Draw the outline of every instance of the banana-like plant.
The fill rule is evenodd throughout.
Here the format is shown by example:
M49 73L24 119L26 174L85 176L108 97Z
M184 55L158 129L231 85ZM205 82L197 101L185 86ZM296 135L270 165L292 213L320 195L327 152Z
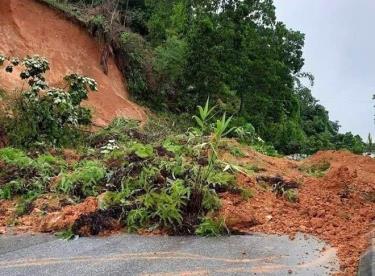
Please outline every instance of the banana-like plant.
M214 116L213 111L215 110L216 106L213 106L211 109L209 106L209 99L207 99L207 100L204 107L200 106L197 107L199 112L199 116L195 115L193 117L199 126L201 131L202 131L202 134L206 133L209 128L209 122L212 118Z
M232 132L234 128L228 129L230 122L232 119L232 117L226 118L226 113L224 113L221 119L216 121L216 124L213 130L214 130L213 143L214 141L215 148L217 148L218 144L222 138L223 137L227 135L231 132Z
M218 158L218 149L220 142L222 138L230 133L234 128L228 129L231 121L232 117L227 118L226 113L224 113L220 120L219 118L213 126L210 125L210 120L216 115L212 113L214 112L215 106L211 108L209 106L209 100L208 98L204 107L198 106L199 115L192 116L196 121L200 128L201 143L195 147L200 148L200 151L205 148L209 148L208 166L204 168L200 167L199 168L197 173L196 182L200 187L208 178L214 169L216 162ZM207 139L205 139L205 135L212 132L212 138L207 141Z

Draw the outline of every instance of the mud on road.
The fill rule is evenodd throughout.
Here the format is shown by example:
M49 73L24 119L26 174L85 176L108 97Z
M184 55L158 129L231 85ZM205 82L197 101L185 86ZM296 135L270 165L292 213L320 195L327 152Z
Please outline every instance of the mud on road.
M259 232L279 234L288 234L291 238L298 232L312 234L326 241L331 245L338 249L338 255L341 261L341 270L344 275L355 275L361 253L365 252L374 236L375 206L375 160L370 158L357 155L344 151L322 151L301 162L292 161L281 158L271 158L255 152L248 152L248 156L238 161L243 163L255 164L264 171L257 174L276 175L301 183L298 189L298 202L294 203L289 202L284 198L278 197L270 189L266 189L256 181L256 177L238 176L239 183L254 190L254 197L245 202L238 197L228 194L222 195L223 207L221 211L230 226L244 232ZM329 163L329 168L322 177L318 177L306 174L301 168L323 163Z
M103 238L82 238L69 242L56 239L49 235L22 236L5 236L0 241L0 275L103 275L156 275L160 276L181 275L284 275L292 274L305 275L328 275L339 268L334 249L312 237L297 236L294 241L289 240L287 236L264 235L236 236L216 238L176 237L144 237L133 235L121 235ZM325 246L326 250L322 251Z

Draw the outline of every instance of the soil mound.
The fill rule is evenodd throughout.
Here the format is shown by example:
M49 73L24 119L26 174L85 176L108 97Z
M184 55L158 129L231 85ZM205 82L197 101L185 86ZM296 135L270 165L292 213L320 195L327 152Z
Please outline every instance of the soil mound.
M341 268L344 275L355 275L357 270L359 255L365 251L369 244L371 236L374 237L375 203L375 160L370 158L357 155L344 151L324 151L316 154L304 161L298 162L263 156L252 152L240 161L244 163L254 164L262 168L262 172L256 173L253 177L238 175L238 182L254 191L254 197L247 201L243 201L238 197L228 194L223 195L223 204L222 213L231 227L241 232L261 232L293 235L298 232L302 232L316 235L337 248L341 263ZM256 179L258 174L265 175L280 175L286 179L290 179L299 183L298 194L298 202L292 203L280 196ZM324 176L312 176L300 169L302 168L327 161L330 165ZM244 223L248 221L257 223L256 225Z
M138 106L127 99L128 95L122 76L113 59L109 59L108 66L108 75L104 74L100 65L101 46L91 37L86 30L71 22L58 12L51 9L46 6L35 1L13 0L2 0L0 7L0 53L5 55L22 57L37 54L49 59L51 70L47 75L50 85L58 86L64 76L70 73L77 73L94 78L99 84L99 93L90 93L87 105L94 110L94 125L103 126L107 124L115 117L121 116L141 121L146 119L145 112ZM18 73L8 74L0 70L0 87L4 88L9 91L20 88L24 85L19 79Z

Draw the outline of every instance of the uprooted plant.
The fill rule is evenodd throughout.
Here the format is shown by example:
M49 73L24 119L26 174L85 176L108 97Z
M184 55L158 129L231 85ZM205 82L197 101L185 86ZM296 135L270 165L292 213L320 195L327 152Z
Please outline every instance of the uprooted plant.
M228 232L223 219L217 216L217 211L220 207L219 193L228 191L240 194L245 199L251 197L251 193L236 186L235 176L230 172L227 164L221 161L219 152L222 140L231 130L229 126L230 119L224 114L211 125L212 118L199 115L204 124L198 124L198 128L191 128L185 134L175 135L168 135L163 138L154 139L153 134L141 130L135 122L118 119L105 129L90 135L82 141L87 145L83 149L79 160L67 163L60 158L61 154L57 149L52 154L43 154L33 151L26 152L18 149L8 148L0 150L0 166L6 169L0 173L0 197L4 199L18 199L17 216L29 213L32 209L34 200L43 194L53 193L68 199L72 203L81 201L90 196L98 196L100 209L80 217L72 226L71 230L75 235L96 234L112 227L121 225L132 231L160 229L171 234L219 235ZM70 95L72 102L77 103L86 95L79 79L70 80L70 86L80 93ZM206 107L200 110L209 110L207 101Z
M120 124L116 121L116 127L110 126L108 130L115 130L115 134L122 132L122 136L99 133L99 137L116 138L121 139L124 146L105 153L109 171L107 177L106 191L100 201L100 208L107 211L118 210L110 213L117 219L121 220L129 231L136 231L140 229L153 229L160 228L170 233L181 234L217 235L227 232L224 221L219 218L215 218L214 213L220 206L219 192L230 190L235 190L235 179L233 175L223 170L222 164L218 160L218 150L221 139L231 131L228 127L230 120L226 118L225 113L213 126L207 121L209 110L207 101L205 108L199 108L200 114L197 121L200 128L190 129L186 135L167 137L163 142L154 144L144 144L145 139L144 135L132 136L135 131L129 132L126 128L132 124L123 124L125 131L119 131ZM87 227L89 225L81 225L86 219L79 221L80 228L76 224L73 228L78 234L83 226ZM102 216L102 211L90 215L90 221ZM98 141L94 138L90 138L91 141ZM106 144L106 142L99 142L99 144ZM93 228L92 233L97 232Z

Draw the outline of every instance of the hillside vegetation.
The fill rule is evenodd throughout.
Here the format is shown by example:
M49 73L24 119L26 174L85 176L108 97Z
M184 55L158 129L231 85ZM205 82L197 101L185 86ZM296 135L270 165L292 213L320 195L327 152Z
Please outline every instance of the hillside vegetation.
M354 276L360 254L366 249L374 218L375 163L373 159L358 155L366 148L361 138L350 133L340 134L338 123L330 121L327 110L312 96L313 75L302 71L304 35L276 20L274 7L271 0L218 1L212 0L117 0L39 0L55 9L55 12L34 1L33 12L44 10L57 27L63 23L60 12L81 24L80 35L83 26L95 37L93 53L101 67L92 69L107 82L112 81L109 60L114 58L123 75L133 98L150 109L147 120L132 120L123 113L102 128L93 124L94 106L88 104L92 95L100 95L95 102L98 106L109 94L93 77L71 72L57 81L53 63L36 53L30 56L11 56L0 53L0 69L2 74L21 84L15 91L0 90L0 233L29 231L53 232L63 238L113 233L123 230L140 233L213 236L254 232L294 234L300 232L316 235L337 248L343 272ZM292 161L282 156L291 153L315 154L303 161ZM117 99L126 99L117 95L101 106L112 107ZM367 150L374 149L370 135ZM61 37L50 38L59 45ZM128 111L135 107L127 102ZM74 56L70 60L74 68Z
M338 122L330 121L327 110L312 96L310 88L314 81L312 73L301 71L304 64L303 55L304 35L297 31L292 30L276 19L274 3L269 0L228 1L218 0L201 1L189 0L158 1L136 0L106 1L48 0L47 2L64 10L84 22L92 33L104 44L103 55L114 54L128 84L130 92L135 99L154 110L176 113L185 112L191 114L197 105L204 103L208 97L221 109L234 117L231 123L234 127L251 124L262 139L284 154L299 153L313 153L321 149L336 149L345 148L360 154L365 149L361 138L350 133L340 134Z

